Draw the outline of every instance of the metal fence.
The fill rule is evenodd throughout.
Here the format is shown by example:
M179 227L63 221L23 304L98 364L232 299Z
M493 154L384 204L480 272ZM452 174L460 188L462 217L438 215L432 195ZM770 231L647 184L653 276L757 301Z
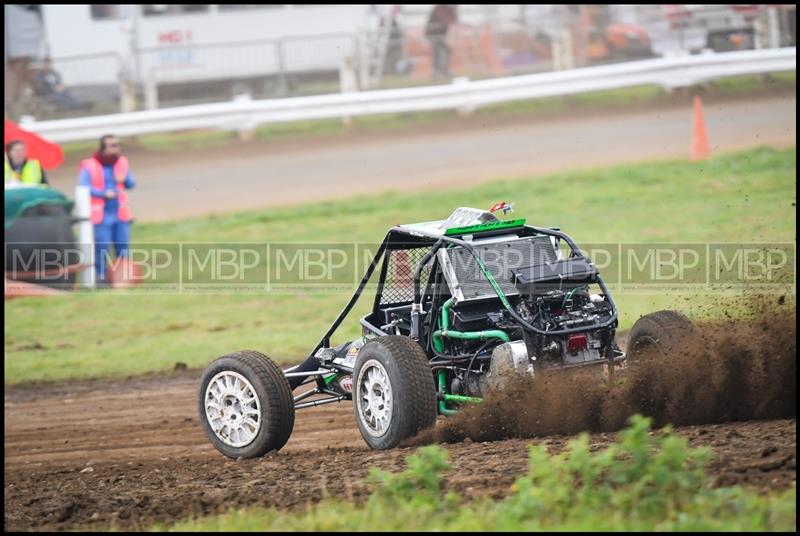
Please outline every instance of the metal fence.
M645 85L657 85L668 88L684 87L721 77L792 70L796 70L796 47L777 49L705 54L675 58L661 58L543 73L479 80L457 79L451 84L412 88L340 93L325 95L256 100L241 98L234 101L84 118L21 123L23 127L58 142L97 138L110 129L122 136L201 128L231 130L251 130L261 124L450 109L466 113L479 107L505 102Z
M19 101L6 106L7 115L16 119L23 115L45 120L230 101L240 95L263 99L418 86L461 77L480 79L543 72L713 50L722 51L793 46L796 40L794 6L662 6L656 5L614 6L614 12L603 11L601 6L566 6L522 5L517 17L492 17L489 7L484 21L477 23L474 15L450 27L445 44L448 50L445 76L435 70L434 47L423 31L429 8L406 6L398 20L385 19L361 32L209 44L175 44L138 49L132 58L110 53L55 58L31 65L31 86Z
M128 78L125 74L123 56L113 52L100 52L102 53L78 55L60 58L52 58L31 63L28 70L29 84L22 94L19 102L13 103L16 110L6 110L9 115L25 114L53 119L78 116L128 111L136 107L125 109L122 104Z

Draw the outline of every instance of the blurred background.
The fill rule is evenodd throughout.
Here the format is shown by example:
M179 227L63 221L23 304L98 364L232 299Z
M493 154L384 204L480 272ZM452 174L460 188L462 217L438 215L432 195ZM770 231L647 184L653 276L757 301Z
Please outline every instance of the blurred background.
M476 79L549 71L655 57L792 46L796 43L796 5L446 5L180 5L5 5L5 117L17 120L25 116L39 121L230 100L235 97L270 98L401 87L438 83L457 77ZM445 33L437 32L436 24L445 25Z

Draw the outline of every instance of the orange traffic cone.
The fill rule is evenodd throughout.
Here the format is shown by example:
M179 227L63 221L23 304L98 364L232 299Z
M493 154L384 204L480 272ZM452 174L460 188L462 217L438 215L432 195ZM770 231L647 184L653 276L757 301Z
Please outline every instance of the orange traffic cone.
M109 272L109 278L113 288L126 288L133 285L137 285L141 284L143 277L142 268L139 264L132 261L127 257L118 257L111 265Z
M699 96L695 96L693 101L694 113L693 139L692 142L692 160L696 161L705 159L709 156L711 152L708 139L701 100Z

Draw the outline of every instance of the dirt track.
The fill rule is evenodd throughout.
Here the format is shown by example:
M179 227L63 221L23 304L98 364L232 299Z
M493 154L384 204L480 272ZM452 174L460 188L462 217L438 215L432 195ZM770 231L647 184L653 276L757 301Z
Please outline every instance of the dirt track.
M218 512L233 506L253 504L294 508L320 499L324 490L355 499L367 491L361 481L371 466L395 470L403 468L403 458L412 451L408 448L376 453L366 449L355 426L351 405L341 404L299 412L295 432L284 450L261 459L233 461L223 458L208 443L200 430L195 407L196 372L170 376L112 382L90 382L10 389L5 392L5 449L4 530L62 530L83 527L101 529L112 523L122 528L144 528L155 522L169 522L190 516ZM766 489L784 488L796 480L796 421L792 419L683 427L679 430L695 445L709 445L718 453L711 472L722 486L738 483ZM534 440L517 439L486 443L463 442L447 445L454 468L446 486L471 499L482 495L503 496L515 477L526 470L527 444L540 441L557 451L564 446L569 436L555 436ZM597 448L614 439L614 434L601 433L592 435L592 442Z

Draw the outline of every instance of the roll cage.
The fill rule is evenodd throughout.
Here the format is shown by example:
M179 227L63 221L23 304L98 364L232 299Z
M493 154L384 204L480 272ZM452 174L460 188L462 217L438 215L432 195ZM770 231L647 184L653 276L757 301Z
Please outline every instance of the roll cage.
M434 365L435 354L431 346L433 329L422 329L421 320L425 298L431 296L429 312L424 313L434 319L443 305L431 291L432 285L442 283L436 280L441 272L437 267L436 252L443 247L459 246L465 248L476 262L508 314L525 330L535 334L553 336L602 329L616 326L617 308L601 276L597 273L596 281L611 306L611 315L606 319L593 325L567 329L544 331L533 326L522 318L511 306L507 297L475 251L471 237L486 238L507 236L514 234L521 238L545 235L563 241L570 247L569 258L583 256L581 250L571 238L557 228L543 228L526 225L511 228L447 235L431 232L424 229L401 226L391 227L376 251L367 269L352 296L309 355L309 359L315 356L323 349L331 347L330 339L356 304L379 264L383 260L372 311L359 320L365 333L379 335L390 335L369 320L378 316L383 309L381 299L385 288L388 266L387 252L424 248L430 248L417 263L413 273L413 297L411 303L412 322L410 328L410 336L419 342ZM329 382L341 375L352 375L354 371L350 367L330 361L322 361L316 370L306 370L300 365L284 370L284 377L305 377L301 385L314 380L314 387L294 397L295 408L299 409L343 401L350 397L329 387ZM424 293L421 286L422 269L433 258L433 263ZM325 394L325 398L303 401L317 394ZM454 400L460 397L447 395Z
M420 229L414 229L397 226L391 228L377 250L368 268L353 295L310 354L311 357L321 348L330 346L330 338L347 316L358 300L378 265L388 251L427 247L431 248L416 266L413 279L414 291L412 306L412 322L410 336L418 341L422 335L419 318L422 312L422 302L424 295L421 291L421 273L423 268L439 249L446 245L461 246L469 252L480 268L483 275L489 282L509 315L524 329L536 334L554 336L606 328L613 325L617 318L617 308L601 276L597 274L597 283L606 297L611 307L611 315L606 319L593 325L557 330L544 331L530 324L511 307L507 297L477 254L470 240L462 239L467 235L444 236ZM474 233L482 238L509 235L511 231L523 237L542 235L550 236L563 241L570 247L570 258L578 257L583 255L576 243L566 234L555 228L544 228L523 225L513 230L506 229ZM388 263L383 262L372 312L359 320L365 330L376 335L388 335L367 319L379 312L382 293L384 288ZM433 283L429 280L428 287ZM431 270L432 275L437 271Z

